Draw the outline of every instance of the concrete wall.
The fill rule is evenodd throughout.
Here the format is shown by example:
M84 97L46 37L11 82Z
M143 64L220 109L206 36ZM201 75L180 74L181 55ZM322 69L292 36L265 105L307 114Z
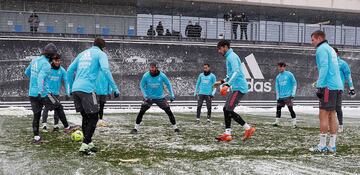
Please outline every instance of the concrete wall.
M197 75L202 72L202 67L203 63L210 63L212 70L218 78L224 78L225 74L225 59L218 54L214 44L189 44L185 43L181 44L175 43L169 44L118 42L107 43L107 51L109 58L112 72L117 83L121 89L121 100L141 100L141 95L138 87L140 79L147 68L148 62L156 61L160 64L160 69L166 73L172 82L176 96L180 99L193 99L192 95L194 91ZM275 96L274 91L274 79L277 75L276 64L280 61L284 61L288 63L288 69L293 72L297 79L298 83L298 89L297 94L299 99L315 99L314 96L315 89L310 86L315 81L317 76L315 64L314 50L309 48L301 47L289 47L287 48L280 46L245 45L240 47L234 47L235 52L240 56L246 67L249 73L248 81L251 83L252 91L245 98L251 100L273 100ZM54 42L64 57L64 64L66 68L69 65L72 59L81 51L91 46L91 42L77 41L54 41L24 40L0 40L0 96L3 100L20 99L26 99L28 84L28 80L23 73L30 60L40 53L40 49L49 42ZM353 50L348 50L344 56L345 60L349 62L351 68L353 73L353 79L355 83L355 89L360 89L360 83L359 79L360 71L360 53ZM255 76L256 67L249 65L255 60L251 56L245 60L244 58L252 53L258 64L264 79L259 79L259 76ZM216 99L222 99L219 95Z

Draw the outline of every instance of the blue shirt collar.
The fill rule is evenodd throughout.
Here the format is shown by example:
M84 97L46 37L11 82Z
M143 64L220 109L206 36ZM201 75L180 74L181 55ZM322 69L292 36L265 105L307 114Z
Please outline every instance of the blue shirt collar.
M97 46L93 46L90 48L95 49L97 49L102 50Z
M233 49L230 48L225 54L225 58L226 57L231 53L233 52Z
M48 59L45 55L41 55L41 58L43 58L47 60L48 61L49 61L49 57Z

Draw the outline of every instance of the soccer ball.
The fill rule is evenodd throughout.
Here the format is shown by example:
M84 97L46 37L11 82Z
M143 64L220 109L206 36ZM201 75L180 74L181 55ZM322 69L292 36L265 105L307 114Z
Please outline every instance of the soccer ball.
M77 130L71 134L71 138L72 140L77 142L82 141L84 136L83 137L83 132L79 130Z

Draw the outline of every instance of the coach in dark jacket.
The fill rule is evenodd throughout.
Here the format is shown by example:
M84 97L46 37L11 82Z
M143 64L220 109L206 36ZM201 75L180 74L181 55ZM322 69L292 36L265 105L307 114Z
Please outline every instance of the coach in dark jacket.
M34 12L33 12L28 19L28 23L30 24L30 32L37 32L38 30L39 25L40 21L39 16Z
M160 20L156 28L156 33L157 31L158 36L163 36L164 32L164 28L161 21Z

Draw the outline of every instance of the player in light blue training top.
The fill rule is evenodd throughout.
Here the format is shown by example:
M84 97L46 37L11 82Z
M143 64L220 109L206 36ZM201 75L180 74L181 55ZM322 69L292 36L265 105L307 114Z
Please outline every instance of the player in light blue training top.
M310 149L310 151L317 152L336 152L336 145L337 123L335 113L336 108L341 102L341 96L343 88L343 84L341 79L337 55L334 49L328 44L323 31L318 30L312 33L311 38L312 44L316 49L316 63L318 71L318 79L316 85L317 90L316 94L319 99L319 108L320 130L320 140L319 144L314 147ZM326 144L327 140L327 134L330 133L330 140L328 145Z
M70 84L70 88L72 95L74 99L74 103L76 111L81 113L83 121L82 124L82 130L84 134L84 139L79 151L80 152L86 155L89 155L97 151L96 147L92 141L92 137L95 131L97 125L99 108L98 103L96 92L96 81L101 70L104 74L105 79L106 78L114 92L116 97L120 94L119 90L114 80L110 71L108 59L107 54L103 50L105 46L105 41L100 38L96 38L92 47L80 53L71 64L68 69L68 80Z
M164 90L164 83L169 93L169 97L171 102L175 100L175 96L169 79L163 72L159 71L156 63L150 63L149 71L144 74L140 82L140 88L143 95L143 103L137 116L134 129L131 130L130 134L137 134L140 128L140 125L142 121L144 113L152 106L153 102L160 108L165 111L168 116L174 132L178 133L181 131L177 127L175 118L170 108L170 106L165 97Z
M207 123L210 124L211 122L211 113L212 99L215 95L216 89L213 89L212 85L216 82L216 77L210 70L210 65L208 64L204 64L203 67L204 72L199 75L196 84L194 96L197 97L198 103L197 107L196 124L200 124L200 117L202 105L204 100L206 101L207 111Z
M297 83L295 78L293 74L291 72L287 71L286 70L286 63L282 62L280 62L279 64L278 62L278 67L279 73L276 78L275 83L276 97L277 103L276 120L274 124L272 125L277 126L279 126L279 122L281 115L281 110L286 104L288 108L292 118L292 124L295 129L297 127L296 122L296 115L293 109L293 100L296 94Z
M232 141L231 130L231 120L234 119L238 123L245 128L245 132L242 139L244 141L250 138L254 133L256 129L245 122L241 116L233 111L238 104L242 98L248 91L249 87L245 77L244 69L240 60L239 56L234 52L232 48L230 48L230 44L227 40L222 40L217 44L218 53L225 57L226 59L227 77L223 80L218 81L214 84L214 88L217 88L220 84L222 87L219 93L223 96L226 96L226 101L225 105L223 109L224 113L225 125L225 132L216 138L219 141Z
M354 98L356 95L352 79L351 75L351 71L349 65L344 60L340 58L338 49L337 48L333 48L337 54L338 55L338 59L340 74L341 79L344 86L345 88L345 83L347 82L349 90L349 94L351 98ZM339 102L336 107L336 111L339 124L338 133L343 132L344 127L343 124L343 118L342 105L342 101L339 101Z

